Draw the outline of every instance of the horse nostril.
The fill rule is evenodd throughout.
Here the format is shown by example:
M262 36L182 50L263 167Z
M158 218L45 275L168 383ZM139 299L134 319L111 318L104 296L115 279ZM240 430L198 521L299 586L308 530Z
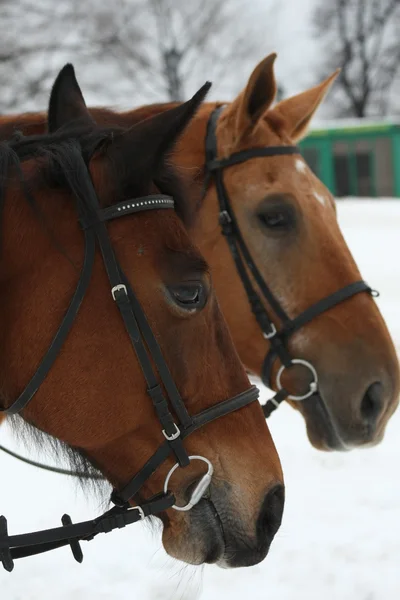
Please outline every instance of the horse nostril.
M257 535L259 542L267 538L268 543L271 543L281 524L283 514L285 497L285 489L282 484L278 484L269 491L264 501L257 525Z
M382 383L378 382L375 382L369 386L361 402L361 414L364 421L369 425L375 425L378 418L382 411L384 403L384 389Z

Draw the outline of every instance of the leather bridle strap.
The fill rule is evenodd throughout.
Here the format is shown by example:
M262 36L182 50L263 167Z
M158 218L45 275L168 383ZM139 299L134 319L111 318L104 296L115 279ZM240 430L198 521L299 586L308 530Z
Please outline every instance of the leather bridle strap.
M173 494L162 494L142 503L140 507L132 507L125 509L114 507L96 519L73 524L68 514L61 517L64 526L25 534L8 536L6 517L0 516L0 559L3 563L4 568L10 572L13 568L13 560L49 551L67 545L71 546L74 557L78 562L82 562L83 556L79 542L83 540L90 541L100 533L108 533L115 529L120 529L126 526L137 522L150 515L156 515L166 510L172 506L174 499Z
M82 269L77 287L67 311L59 328L37 370L28 384L16 401L8 408L0 408L0 412L4 412L11 415L21 412L32 399L50 371L71 329L89 285L93 269L95 254L95 237L92 231L85 231L85 251Z
M201 427L213 421L230 413L238 410L257 400L260 392L256 386L251 386L249 389L234 397L219 403L193 416L191 425L186 428L181 428L181 434L182 440ZM163 462L165 461L170 453L168 445L165 441L157 450L153 456L149 459L135 476L121 489L118 492L114 491L112 495L112 501L118 505L123 505L136 495L143 485Z
M136 297L115 256L105 221L116 218L132 209L132 205L146 210L146 204L141 206L142 199L127 202L115 207L113 211L106 210L100 208L96 192L88 175L85 181L74 187L73 193L85 203L85 216L81 217L82 227L90 227L95 233L102 255L105 268L110 282L112 296L118 307L147 384L147 392L151 399L162 427L163 433L180 466L188 466L190 461L179 434L179 428L176 424L169 409L167 400L154 371L152 361L167 392L170 401L175 410L179 415L180 422L185 425L191 423L190 417L182 400L163 357L157 341L149 326L142 330L138 322L139 318L142 325L148 322ZM173 208L172 198L159 195L159 200L169 200L168 208ZM157 206L164 206L160 201Z
M317 317L334 307L357 294L362 292L366 292L372 295L377 294L363 281L358 281L350 284L317 302L295 318L286 322L280 330L273 337L284 345L292 334ZM273 363L277 355L275 349L271 346L270 350L267 354L262 368L263 378L267 381L269 386L271 386L271 375Z
M283 336L287 336L290 335L321 314L336 306L346 300L362 292L366 292L372 295L377 293L365 282L361 280L361 281L354 282L338 290L326 297L320 300L305 310L299 315L283 325L279 333Z
M77 477L81 479L96 480L101 480L106 481L105 477L101 473L90 472L75 470L65 469L42 463L25 457L9 449L2 445L0 445L0 450L6 454L24 463L37 468L43 470L57 474L61 475Z
M284 322L290 319L264 280L253 260L242 235L223 182L223 169L239 162L255 157L268 156L273 156L277 148L285 149L284 155L289 147L277 147L257 148L233 154L235 161L231 163L231 157L224 159L216 160L217 152L216 123L224 107L219 107L212 113L207 127L206 146L206 170L208 174L214 177L219 205L220 213L220 225L232 252L233 246L237 247L236 255L241 253L246 266L254 279L258 287L279 319ZM252 285L250 278L248 277L248 287L252 287L256 312L263 314L263 318L271 327L272 323L264 307L260 297ZM290 147L294 151L290 154L300 153L297 147ZM237 267L239 262L234 256ZM263 332L269 334L269 329Z
M271 146L267 147L254 148L247 150L241 151L231 154L229 157L220 159L212 159L207 162L207 169L211 172L221 170L227 167L247 161L247 160L259 157L268 157L282 155L300 154L300 149L296 146ZM219 116L223 109L223 107L218 107L210 119L210 125L213 126L213 130L215 131L215 126Z
M217 159L217 149L216 126L219 117L224 107L222 106L214 110L208 122L206 140L206 169L208 176L214 178L220 212L219 220L222 232L228 243L238 273L246 292L251 309L265 338L269 340L271 345L279 356L283 364L287 366L291 365L291 358L284 345L274 338L277 329L265 309L264 302L254 286L250 278L250 273L262 295L282 323L290 322L288 315L267 285L253 260L242 235L223 182L223 169L232 165L257 156L274 156L276 148L281 148L280 153L286 155L288 148L291 148L290 154L299 153L298 147L278 147L257 148L236 153L225 159ZM268 385L266 381L262 378L263 382Z

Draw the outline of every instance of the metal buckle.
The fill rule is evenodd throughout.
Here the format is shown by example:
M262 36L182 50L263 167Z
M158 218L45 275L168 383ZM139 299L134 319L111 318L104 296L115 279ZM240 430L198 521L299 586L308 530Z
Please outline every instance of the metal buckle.
M172 441L176 439L180 436L181 433L180 430L176 424L174 422L175 432L169 436L163 428L162 432L167 441Z
M310 383L309 390L307 393L301 396L292 395L288 395L287 398L296 401L301 401L311 396L317 391L318 387L318 375L316 370L312 364L305 360L301 359L292 359L291 362L293 364L299 364L309 369L312 374L314 380ZM284 371L287 367L283 364L278 371L276 379L278 390L282 390L281 378ZM291 364L288 368L290 368Z
M274 337L276 335L277 331L275 326L272 322L270 325L270 331L269 333L263 332L263 337L266 339L270 339Z
M221 225L228 224L232 222L232 220L227 210L221 210L219 214L219 221Z
M196 455L188 456L189 461L195 460L199 460L204 462L209 466L206 474L202 476L202 477L192 492L190 500L186 505L182 506L173 505L172 508L178 511L188 511L200 501L211 482L214 469L212 463L207 458ZM176 463L167 474L164 485L164 493L168 493L168 484L172 475L179 467L179 463Z
M114 300L115 302L116 300L116 298L115 293L119 291L124 291L125 295L129 295L127 293L127 287L123 284L118 284L111 289L111 293Z

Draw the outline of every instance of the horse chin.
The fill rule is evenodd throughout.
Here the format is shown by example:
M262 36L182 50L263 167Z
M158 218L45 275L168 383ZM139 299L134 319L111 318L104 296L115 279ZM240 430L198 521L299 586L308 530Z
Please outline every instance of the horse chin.
M221 521L213 504L208 498L202 498L190 511L177 513L175 522L170 521L164 528L163 537L163 545L169 555L188 564L199 565L206 563L210 564L222 562L225 552L225 543Z
M222 568L233 568L250 566L260 563L267 555L272 542L280 526L284 507L284 488L282 484L273 485L263 494L254 523L252 517L252 512L248 502L240 502L240 491L230 483L219 479L210 486L206 496L188 512L176 514L166 525L163 535L164 548L172 556L190 564L213 563Z
M346 443L340 435L322 397L320 396L312 396L302 401L301 411L306 421L307 433L310 442L316 449L326 451L347 451L351 450L353 446Z

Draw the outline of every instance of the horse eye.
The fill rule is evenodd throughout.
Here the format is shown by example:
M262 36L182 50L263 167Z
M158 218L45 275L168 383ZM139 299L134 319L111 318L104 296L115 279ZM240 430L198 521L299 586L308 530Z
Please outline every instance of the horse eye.
M171 296L177 305L188 310L198 310L204 307L206 298L206 294L203 285L197 282L192 282L174 286L170 286L169 289Z
M294 216L291 210L287 210L282 208L274 207L270 207L257 214L259 220L263 227L277 232L281 231L282 232L291 229L294 225Z

